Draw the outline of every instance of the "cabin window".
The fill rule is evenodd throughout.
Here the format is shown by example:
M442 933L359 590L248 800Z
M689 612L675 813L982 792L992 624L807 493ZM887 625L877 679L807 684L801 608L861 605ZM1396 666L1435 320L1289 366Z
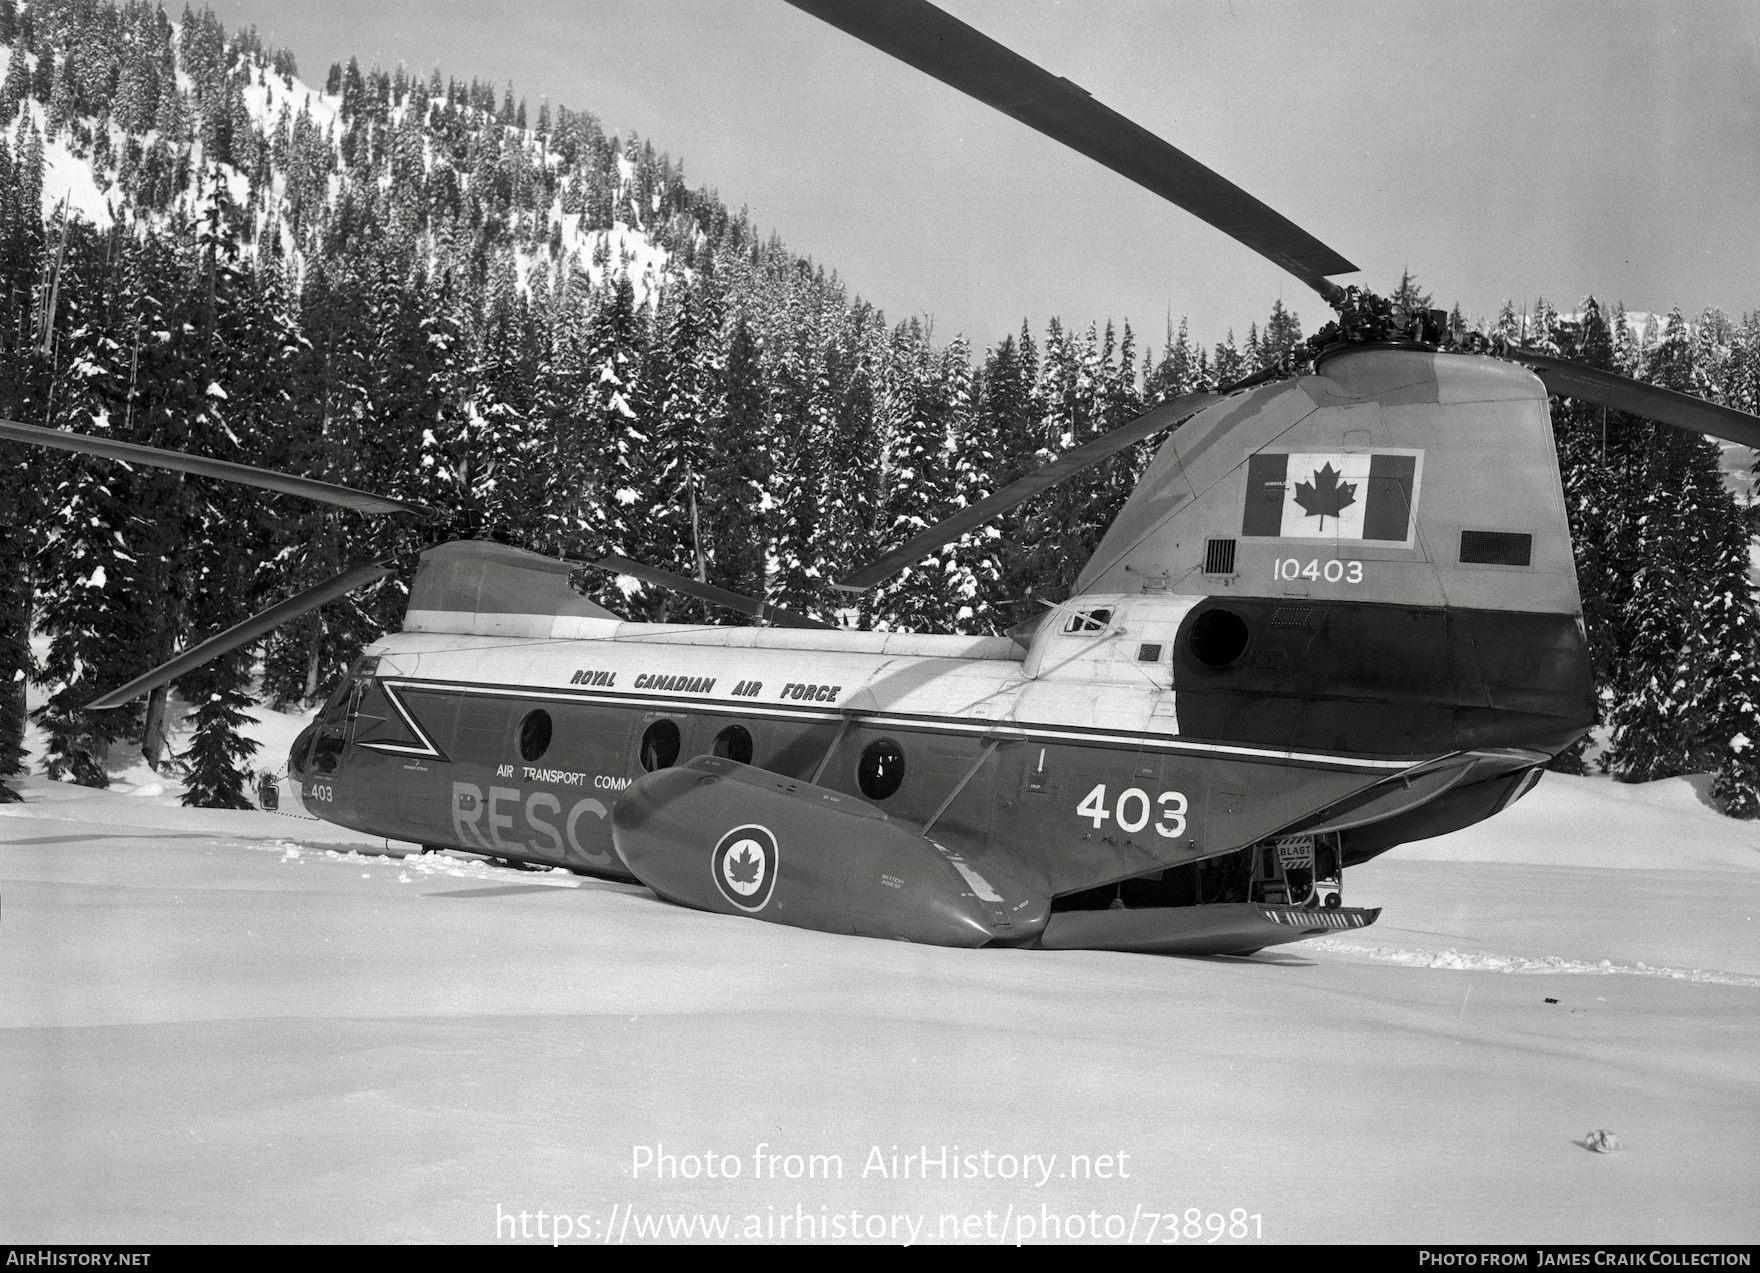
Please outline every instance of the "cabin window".
M750 764L754 753L753 741L750 733L745 727L736 724L724 728L715 738L712 751L715 756L726 758L741 764Z
M883 800L895 793L903 782L905 771L905 757L900 747L892 740L883 738L872 743L862 752L857 765L858 785L863 795L871 799Z
M641 740L640 762L644 770L650 772L672 766L677 760L680 749L680 732L676 722L666 719L658 719L648 726Z
M545 754L551 742L553 730L552 720L548 712L543 709L537 709L528 713L521 721L518 736L519 753L526 763L536 762Z
M1158 643L1139 643L1137 658L1139 662L1158 663L1162 655L1162 645Z
M1076 614L1069 619L1064 629L1064 633L1086 633L1103 631L1111 621L1112 609L1097 609Z

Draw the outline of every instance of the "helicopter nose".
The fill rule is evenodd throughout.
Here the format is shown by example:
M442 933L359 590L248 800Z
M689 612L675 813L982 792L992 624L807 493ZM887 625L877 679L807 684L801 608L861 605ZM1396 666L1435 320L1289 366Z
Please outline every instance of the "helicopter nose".
M317 723L315 720L298 734L290 750L288 761L288 774L296 780L303 780L306 774L305 762L310 750L311 743L317 731Z

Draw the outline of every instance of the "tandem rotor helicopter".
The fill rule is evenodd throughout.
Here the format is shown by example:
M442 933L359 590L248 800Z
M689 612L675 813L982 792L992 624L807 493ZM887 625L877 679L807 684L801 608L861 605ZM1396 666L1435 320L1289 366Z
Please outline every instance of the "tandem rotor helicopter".
M1228 954L1372 924L1380 911L1343 905L1343 872L1389 849L1487 819L1529 791L1550 759L1585 733L1597 713L1547 396L1568 396L1749 446L1760 446L1760 419L1624 377L1452 330L1443 311L1412 312L1330 278L1357 267L1212 170L924 0L789 0L799 8L1137 182L1291 272L1338 311L1288 366L1166 403L961 511L839 582L850 593L868 589L1025 500L1176 424L1066 600L1003 637L845 631L639 563L611 557L585 566L478 540L453 541L422 551L402 629L371 644L288 758L306 808L323 819L376 835L642 883L669 902L822 931L949 945ZM435 515L425 507L309 479L86 435L5 422L0 437L220 478L374 514ZM748 613L764 627L626 623L570 586L586 567L614 570ZM388 560L350 570L205 641L89 706L115 708L290 619L394 572Z

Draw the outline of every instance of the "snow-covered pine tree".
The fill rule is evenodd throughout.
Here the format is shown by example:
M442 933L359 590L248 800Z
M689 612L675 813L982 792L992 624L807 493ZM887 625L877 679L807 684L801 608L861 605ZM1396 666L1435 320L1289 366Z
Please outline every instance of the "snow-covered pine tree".
M1639 565L1637 538L1639 517L1631 497L1643 468L1646 426L1598 405L1567 399L1553 401L1551 412L1593 671L1599 687L1618 683L1628 641L1623 619ZM1540 338L1560 355L1591 366L1613 369L1613 336L1597 299L1587 296L1576 320L1562 321ZM1557 756L1550 767L1561 772L1582 773L1586 739Z
M1212 364L1212 378L1216 386L1226 386L1244 378L1252 370L1237 347L1232 326L1227 333L1226 339L1215 346Z
M1046 601L1061 601L1067 594L1079 567L1072 567L1066 547L1086 499L1078 479L1048 491L1021 506L1004 524L1004 535L1020 545L1023 557L1014 575L1025 614L1030 614ZM1036 415L1030 456L1023 447L1015 452L1011 469L1023 472L1047 463L1086 438L1088 423L1080 382L1079 352L1055 317L1048 324L1031 396Z
M1696 598L1690 571L1680 568L1693 557L1692 529L1686 524L1690 505L1678 489L1658 483L1645 494L1637 517L1637 550L1642 564L1634 576L1632 595L1622 619L1627 633L1625 662L1612 693L1613 704L1607 716L1612 738L1602 763L1621 781L1643 782L1692 771L1696 730L1686 714L1693 688L1687 682L1683 657L1687 624L1692 620Z
M528 542L537 532L544 479L542 457L551 447L535 414L534 376L539 351L548 341L539 327L525 294L517 288L512 250L504 242L496 250L484 305L484 319L473 342L474 357L463 378L469 389L463 412L472 433L471 495L481 534L513 543Z
M939 351L935 378L947 425L946 480L947 504L937 517L945 517L986 497L999 487L995 476L1002 458L988 418L979 409L969 346L962 335ZM988 633L1006 629L1013 622L993 607L1003 566L993 525L969 532L945 548L942 584L947 630L964 633Z
M621 487L635 491L637 498L626 507L618 550L636 560L690 576L696 575L698 538L692 534L692 512L700 498L698 453L701 435L690 416L693 397L685 380L691 355L691 333L700 318L681 281L669 281L654 312L650 338L641 351L641 368L633 380L644 388L637 408L641 417L628 436L642 440L628 452L614 476ZM624 603L630 617L665 622L685 611L701 616L701 606L669 590L646 587Z
M1187 319L1182 316L1176 333L1170 318L1161 357L1144 377L1143 396L1145 407L1152 406L1193 391L1198 381L1196 353L1188 333Z
M204 184L193 279L198 298L189 366L203 386L189 421L191 449L207 455L249 462L252 411L262 396L260 350L252 329L251 285L240 259L242 222L223 173L215 169ZM183 552L189 571L188 605L191 628L205 635L229 627L247 615L252 582L263 546L257 517L261 502L242 489L219 483L190 484ZM191 708L193 731L187 747L178 757L185 770L185 806L248 809L246 764L259 746L241 732L250 700L253 646L238 648L182 676L175 685Z
M1260 368L1277 365L1304 339L1299 315L1285 307L1279 297L1274 302L1260 342Z
M1141 416L1146 408L1136 380L1135 337L1127 320L1118 339L1115 357L1113 327L1107 323L1103 340L1098 349L1096 436L1113 431ZM1089 532L1080 550L1083 563L1090 557L1148 466L1160 438L1136 445L1112 458L1097 470L1100 482L1099 495L1090 511Z
M952 505L950 457L954 406L941 383L942 372L922 322L914 318L896 326L892 333L881 405L881 425L886 447L883 471L882 539L888 547L904 543L943 517ZM921 632L945 631L958 604L951 599L946 577L953 558L945 548L904 569L877 590L872 603L876 628Z
M382 369L372 360L376 340L367 282L372 267L361 251L319 262L306 272L294 318L274 276L257 283L256 296L262 332L254 334L264 361L265 380L276 380L294 400L287 402L265 383L264 423L285 438L271 441L263 462L321 479L372 489L385 489L388 465L375 463L382 429L378 406ZM389 519L364 519L334 508L277 500L272 507L288 520L278 535L282 551L269 555L254 579L254 596L260 604L313 585L352 564L384 555L384 545L372 541ZM265 659L265 690L275 702L307 702L320 695L379 629L356 593L306 616L273 634ZM289 411L302 419L283 430L274 428L276 418Z
M46 733L45 772L86 786L107 787L106 761L111 743L129 731L134 710L92 714L83 705L135 675L153 615L135 580L136 556L129 542L137 475L122 465L81 456L48 467L60 474L48 533L40 538L33 573L38 581L38 625L52 640L36 679L50 694L34 716ZM128 379L128 360L104 322L111 276L105 244L91 227L79 221L68 227L66 253L55 253L59 264L44 280L55 305L43 310L43 337L52 347L53 379L46 412L52 425L111 435L121 426Z
M1415 278L1407 268L1402 270L1400 282L1389 299L1393 304L1404 307L1408 312L1412 312L1431 308L1433 301L1432 294L1422 290Z
M1760 414L1760 309L1744 314L1734 338L1734 350L1729 369L1729 379L1724 388L1725 404L1752 414Z
M834 357L816 323L802 316L788 353L771 373L771 398L776 441L770 485L773 509L772 567L768 599L789 609L822 613L836 609L826 575L823 504L826 491L845 479L829 467L828 455L837 424L835 416L843 398L845 366Z
M1706 575L1710 586L1698 596L1698 622L1691 628L1683 661L1691 689L1687 712L1699 731L1695 767L1709 768L1713 775L1711 794L1727 815L1747 819L1760 818L1760 629L1749 572L1752 541L1749 520L1722 489L1707 495Z
M22 797L9 781L25 771L26 685L34 668L28 638L32 584L25 518L35 511L32 486L19 445L0 443L0 803L15 802Z
M1513 299L1506 298L1491 325L1490 334L1493 338L1506 342L1520 344L1526 337L1525 311L1518 310Z
M33 587L31 566L41 527L45 524L46 473L54 470L34 448L0 443L0 803L18 800L18 792L7 781L25 770L26 684L35 671L29 641ZM13 152L0 129L0 418L41 421L51 383L49 362L29 339L43 257L40 200L41 171L28 171L27 156ZM22 52L11 58L6 83L13 83L12 71L24 67Z
M1722 478L1719 449L1706 438L1652 423L1644 473L1647 492L1638 532L1639 568L1624 617L1631 638L1621 685L1616 685L1607 768L1623 781L1644 781L1686 772L1713 771L1716 794L1732 814L1751 817L1760 807L1751 739L1760 686L1756 657L1756 610L1747 575L1749 526ZM1658 342L1647 361L1648 380L1685 392L1707 391L1695 368L1693 339L1678 308L1669 314Z
M662 504L655 510L653 563L706 582L712 546L704 534L704 513L713 500L705 482L712 464L711 437L722 409L720 399L725 355L721 345L722 306L708 279L676 277L662 304L647 380L652 387L656 461ZM688 597L672 596L666 613L676 621L727 617Z
M712 421L706 489L709 498L700 510L703 537L708 546L710 583L751 596L763 595L766 572L765 486L770 472L768 391L761 364L762 351L745 316L735 315L729 334L719 393L720 415Z
M767 446L769 453L765 497L767 539L765 596L790 607L812 606L819 581L814 558L818 519L817 496L823 484L823 444L819 435L825 423L825 387L820 385L814 295L805 280L767 268L761 276L768 322L763 344L765 380L768 387Z
M985 353L977 383L973 430L981 436L989 452L990 487L997 490L1024 475L1037 461L1036 347L1024 322L1018 339L1009 335ZM994 578L988 585L986 602L994 623L1004 629L1025 620L1032 611L1022 517L1018 508L994 520L978 533L993 564Z
M1686 711L1696 730L1694 768L1712 772L1712 794L1728 815L1744 818L1760 817L1760 617L1750 576L1752 528L1749 512L1738 504L1723 470L1721 448L1711 440L1684 435L1693 463L1689 478L1700 542L1697 619L1688 630L1681 664L1691 692ZM1727 402L1736 329L1720 311L1707 311L1690 335L1678 312L1672 312L1652 367L1652 379L1672 389Z
M827 389L836 395L824 444L827 481L820 498L818 554L831 580L846 574L852 567L872 560L884 548L879 542L877 477L879 472L881 444L876 425L876 384L881 380L886 332L884 317L871 307L859 301L839 317L834 334L825 351ZM823 617L834 620L840 611L859 610L864 601L840 594L822 597L831 609Z
M653 506L649 426L643 412L646 387L640 382L647 340L647 312L636 308L633 286L626 271L619 271L596 296L586 335L583 433L599 438L597 455L587 458L598 480L576 474L597 497L581 511L583 526L572 554L592 559L610 552L634 558L639 555ZM622 606L623 596L608 575L598 589L600 599Z

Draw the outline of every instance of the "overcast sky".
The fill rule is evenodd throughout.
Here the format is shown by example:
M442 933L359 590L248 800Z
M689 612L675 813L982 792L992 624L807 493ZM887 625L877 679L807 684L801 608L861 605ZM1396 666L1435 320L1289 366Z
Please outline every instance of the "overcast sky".
M946 0L945 8L1210 165L1363 267L1343 280L1390 291L1407 264L1443 305L1458 300L1472 317L1539 294L1568 309L1590 291L1634 309L1760 309L1760 4L1745 0L1660 4L1194 0L1130 3L1085 0ZM596 113L612 131L636 131L684 162L686 175L840 274L893 318L926 313L941 340L963 331L981 348L1028 318L1037 332L1053 314L1071 325L1122 318L1157 345L1169 311L1209 343L1263 315L1280 294L1312 331L1328 311L1301 283L1155 196L777 0L533 0L520 6L446 0L217 0L227 29L246 23L295 52L303 77L320 85L329 63L349 57L513 84L535 113L539 97Z

